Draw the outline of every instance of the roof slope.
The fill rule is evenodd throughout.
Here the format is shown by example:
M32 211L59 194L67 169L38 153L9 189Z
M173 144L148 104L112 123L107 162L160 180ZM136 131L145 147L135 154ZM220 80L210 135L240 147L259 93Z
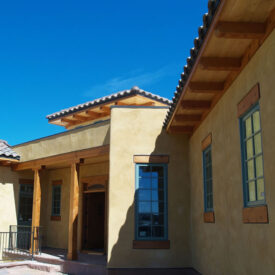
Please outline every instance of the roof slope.
M192 69L199 52L213 19L216 11L221 1L219 0L209 0L208 3L208 13L204 14L203 17L203 26L198 27L198 37L194 39L194 46L190 51L190 57L187 58L187 63L184 67L183 69L183 73L181 75L181 79L179 80L179 84L176 88L173 99L164 122L164 128L166 128L171 118L183 90L183 88L187 80Z
M57 118L65 116L71 113L77 112L93 107L110 102L115 100L120 99L131 96L138 95L143 96L156 101L169 105L171 104L171 101L166 98L162 97L159 96L143 90L136 86L134 86L129 90L125 90L103 97L81 104L68 108L64 109L60 111L46 116L46 118L50 121Z
M11 148L5 140L0 140L0 158L4 158L11 159L20 160L20 156L12 149Z

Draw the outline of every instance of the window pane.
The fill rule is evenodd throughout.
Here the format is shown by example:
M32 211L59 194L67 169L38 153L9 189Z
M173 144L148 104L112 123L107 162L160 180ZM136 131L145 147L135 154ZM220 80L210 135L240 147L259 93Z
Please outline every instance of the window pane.
M164 187L164 179L162 179L152 178L152 189L157 189L159 188L163 189Z
M253 157L253 148L252 139L251 137L248 141L247 139L246 146L246 159L248 159L252 157Z
M252 134L252 128L251 121L251 117L250 117L245 120L246 138L250 137Z
M151 237L151 227L149 226L141 226L140 228L139 226L138 232L138 236L142 238Z
M260 157L259 155L256 159L256 176L259 177L263 176L263 165L262 154Z
M152 201L159 201L157 200L163 201L164 199L164 194L163 190L153 190L152 193Z
M255 181L252 181L248 183L249 199L249 201L256 201L256 196L255 185Z
M151 177L151 173L150 166L140 166L139 169L139 176L142 177L149 177L149 178Z
M151 226L151 214L139 214L138 217L138 222L140 226Z
M152 202L152 212L155 213L159 213L159 212L163 213L164 211L164 203L162 202Z
M253 114L253 123L254 133L260 130L260 118L259 111L255 111Z
M264 180L262 179L258 179L257 182L257 196L258 200L264 200L265 196L264 191Z
M150 189L151 187L151 179L149 178L139 178L139 188L143 188L147 189L145 188Z
M163 167L161 166L153 166L152 169L152 177L163 177Z
M138 212L141 213L151 213L151 202L139 202Z
M257 133L259 134L256 134L254 138L255 154L258 154L262 152L261 137L261 133Z
M153 225L164 225L164 216L165 215L161 214L154 213L153 215L152 213Z
M155 237L164 237L164 228L161 226L154 226L152 229L152 236Z
M212 168L213 167L209 166L207 167L206 168L206 179L208 179L212 178Z
M151 190L147 190L139 189L138 192L139 201L150 201L151 199Z
M248 180L254 179L255 178L254 171L254 161L253 159L247 162L247 174Z

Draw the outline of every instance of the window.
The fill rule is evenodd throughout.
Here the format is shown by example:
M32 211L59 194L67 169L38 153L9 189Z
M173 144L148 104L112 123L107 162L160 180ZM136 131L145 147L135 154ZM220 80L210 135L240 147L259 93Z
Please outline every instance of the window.
M205 212L213 212L213 197L212 178L212 162L211 149L211 145L209 145L203 152L203 171L204 191L204 206Z
M262 142L261 131L260 114L259 105L257 104L249 110L244 116L240 118L241 141L242 157L243 176L244 196L244 202L245 206L257 205L265 203L264 176L263 169L263 161Z
M52 216L60 216L60 212L61 198L61 185L53 185L52 188Z
M135 196L136 230L136 240L167 240L167 168L167 164L136 164L136 192Z

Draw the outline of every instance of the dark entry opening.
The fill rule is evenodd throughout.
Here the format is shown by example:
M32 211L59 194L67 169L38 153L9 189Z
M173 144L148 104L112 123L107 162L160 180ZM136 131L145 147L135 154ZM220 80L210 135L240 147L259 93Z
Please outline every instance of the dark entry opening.
M82 248L85 250L90 250L100 252L104 252L104 248L105 216L105 192L96 192L94 193L84 193L83 196L83 236L82 240L83 240Z

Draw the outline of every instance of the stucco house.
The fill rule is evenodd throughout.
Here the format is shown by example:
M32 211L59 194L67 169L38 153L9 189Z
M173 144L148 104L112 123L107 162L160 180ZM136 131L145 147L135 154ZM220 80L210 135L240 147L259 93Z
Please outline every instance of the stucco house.
M275 0L210 0L208 14L203 16L204 25L198 29L200 37L196 38L172 101L145 91L137 87L69 108L47 116L48 122L67 128L64 132L10 147L6 142L0 140L0 210L2 214L0 218L0 231L8 232L11 225L26 225L45 228L42 246L67 250L67 258L74 260L80 251L94 251L107 254L107 268L184 268L191 267L203 274L275 274L275 245L274 241L275 223L275 206L273 177L275 146L274 115L275 87Z

